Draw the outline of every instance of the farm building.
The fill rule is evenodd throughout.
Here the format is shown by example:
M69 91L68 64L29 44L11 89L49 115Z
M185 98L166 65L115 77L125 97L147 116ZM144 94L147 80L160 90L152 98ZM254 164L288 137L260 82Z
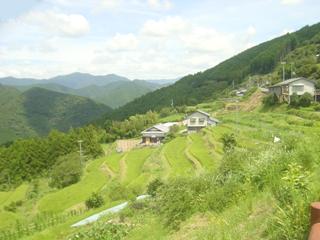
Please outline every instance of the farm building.
M302 95L305 93L310 93L316 100L319 95L318 91L316 91L315 84L314 82L308 79L301 77L299 78L292 78L269 87L269 92L272 93L276 94L280 101L290 102L290 96L291 96L295 93L298 95Z
M166 136L169 132L171 127L175 125L178 125L178 123L174 122L167 122L169 123L158 124L151 127L145 130L141 133L142 135L142 144L151 145L156 144L160 144L161 142Z
M197 111L193 113L186 117L185 122L186 127L187 125L188 132L196 132L208 126L214 126L218 124L219 122L220 121L216 119L211 117L210 114L207 113L203 111L197 110Z

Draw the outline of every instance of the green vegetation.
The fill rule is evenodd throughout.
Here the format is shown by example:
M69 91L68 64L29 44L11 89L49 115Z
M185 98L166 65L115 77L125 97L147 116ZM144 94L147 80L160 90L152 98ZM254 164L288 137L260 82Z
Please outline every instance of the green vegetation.
M89 123L96 119L97 119L110 110L110 108L104 105L96 103L91 100L81 97L54 92L39 88L34 88L22 93L13 88L0 85L0 112L2 113L0 117L0 144L20 138L40 136L45 136L53 129L57 129L61 131L67 131L73 127L79 127Z
M165 158L168 162L171 168L171 175L174 176L179 176L188 175L193 168L191 161L187 158L185 154L185 150L187 145L187 139L182 137L178 137L165 145L164 148L164 156Z
M80 180L82 173L82 163L80 162L79 155L74 153L72 154L66 155L58 158L52 169L51 176L51 181L50 185L54 187L61 188L63 188L75 183L76 183Z
M211 69L192 75L187 76L170 86L160 89L136 99L120 108L108 114L108 118L119 119L124 119L132 115L139 113L144 113L150 110L158 110L171 105L173 99L176 106L191 105L207 101L213 98L217 99L220 96L224 96L227 89L231 87L233 81L239 84L245 81L249 75L261 74L265 74L280 70L280 62L288 56L296 49L308 45L317 40L309 41L314 38L318 39L320 24L311 26L307 26L296 32L282 36L249 49L223 62ZM300 76L310 77L310 73L314 73L314 70L303 73L296 73ZM273 78L279 81L279 75ZM301 63L301 69L303 69L303 63ZM314 56L313 57L314 61L317 61ZM311 57L311 49L310 51L310 59Z
M102 196L98 193L94 192L85 202L86 207L89 209L93 208L97 208L101 207L104 203L104 200Z
M2 173L0 176L0 186L3 188L9 188L25 181L31 180L35 178L48 175L57 162L59 158L68 154L78 151L78 140L83 139L84 152L89 157L96 157L102 154L102 149L99 143L99 130L92 126L88 126L80 129L73 129L67 134L56 131L52 131L47 138L37 138L26 140L20 140L15 142L9 146L0 148L0 172ZM57 166L54 170L58 170L62 166ZM75 158L70 159L74 160L73 164L77 164ZM67 163L61 163L65 167ZM67 160L64 157L62 161Z

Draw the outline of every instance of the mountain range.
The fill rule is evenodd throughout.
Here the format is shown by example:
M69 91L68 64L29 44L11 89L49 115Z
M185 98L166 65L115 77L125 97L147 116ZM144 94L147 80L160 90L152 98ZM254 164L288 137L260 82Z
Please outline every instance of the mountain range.
M72 127L79 127L89 123L107 113L112 108L97 103L92 100L83 97L60 93L40 88L32 88L24 92L21 92L13 87L0 85L0 143L22 138L34 136L43 136L48 134L53 128L62 131L66 131Z
M127 78L112 74L101 76L97 76L85 73L73 73L68 75L63 75L48 79L41 79L43 80L28 78L14 78L12 77L0 78L0 83L6 85L15 87L21 91L25 91L35 87L42 88L53 91L80 96L87 97L99 103L102 103L113 108L119 107L147 93L169 85L177 80L164 79L162 80L136 80L132 81Z

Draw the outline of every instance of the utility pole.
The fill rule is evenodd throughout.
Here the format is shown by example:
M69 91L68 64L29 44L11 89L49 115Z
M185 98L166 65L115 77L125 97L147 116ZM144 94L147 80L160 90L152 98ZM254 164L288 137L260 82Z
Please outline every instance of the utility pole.
M293 67L294 63L290 63L290 78L293 78Z
M82 150L82 146L83 140L78 140L79 146L79 156L80 166L82 166L82 157L83 153Z
M281 62L283 73L283 81L285 81L285 68L286 62L282 61L284 62Z

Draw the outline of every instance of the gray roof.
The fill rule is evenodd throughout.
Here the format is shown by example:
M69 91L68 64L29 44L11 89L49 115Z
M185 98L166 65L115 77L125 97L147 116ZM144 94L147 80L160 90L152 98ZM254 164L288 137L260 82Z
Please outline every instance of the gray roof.
M306 78L302 77L297 77L299 78L293 78L283 81L272 86L271 85L271 89L273 87L277 87L287 85L294 82L299 80L303 80L308 81L313 83L314 82Z
M167 123L161 123L153 126L143 131L142 133L147 133L150 129L155 128L164 133L168 133L170 130L170 129L173 125L177 125L177 123L175 122L171 122Z
M218 119L211 117L212 116L208 113L204 111L200 110L196 110L196 112L198 112L206 116L212 121L219 123L220 121Z

